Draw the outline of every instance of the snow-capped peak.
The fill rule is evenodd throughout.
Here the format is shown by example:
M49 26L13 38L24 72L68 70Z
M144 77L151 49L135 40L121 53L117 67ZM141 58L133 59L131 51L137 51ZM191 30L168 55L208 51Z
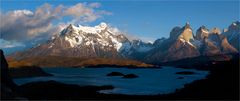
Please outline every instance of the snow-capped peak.
M69 42L71 47L75 47L81 45L81 44L84 40L86 41L90 41L90 39L88 39L90 33L91 34L95 34L99 37L103 37L103 36L99 34L104 31L106 28L107 30L107 24L105 23L101 23L98 25L93 27L87 26L83 26L81 25L75 26L72 24L71 24L61 32L61 34L64 38L65 40ZM85 42L88 43L93 43L91 42Z
M95 26L103 29L105 29L107 28L107 24L105 22L101 22L98 26Z
M77 29L80 31L87 33L96 34L101 32L107 28L107 24L103 22L98 25L94 27L86 26L78 25Z
M78 27L75 26L71 24L61 32L64 39L65 40L71 45L69 46L73 48L75 47L90 46L93 50L101 48L101 49L106 50L104 49L108 50L114 48L117 50L115 51L121 51L130 49L131 47L130 41L122 34L120 34L120 31L116 28L112 28L105 23L103 22L93 27L87 26L78 25Z

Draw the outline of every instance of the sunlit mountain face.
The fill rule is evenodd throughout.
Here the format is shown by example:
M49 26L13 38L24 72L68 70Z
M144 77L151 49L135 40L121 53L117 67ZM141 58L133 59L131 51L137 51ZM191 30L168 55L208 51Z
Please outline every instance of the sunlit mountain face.
M238 16L239 1L196 1L192 2L188 1L141 1L137 2L129 1L110 1L106 2L100 1L97 2L89 1L84 2L80 1L24 1L20 2L16 1L0 1L1 8L0 15L0 22L1 71L1 99L4 100L63 100L104 99L113 100L120 99L125 100L129 99L156 100L184 100L189 99L193 100L220 99L235 100L239 99L239 54L240 24Z
M224 32L223 35L218 28L214 28L209 31L205 26L201 26L197 31L195 36L194 32L193 32L189 23L182 27L174 27L170 33L170 37L166 39L158 39L153 43L145 42L142 40L131 40L126 36L119 31L114 31L114 28L103 22L93 27L80 25L76 26L71 24L65 28L56 35L52 36L48 41L21 52L17 52L16 54L12 54L10 57L18 59L21 61L27 61L33 65L41 65L41 62L36 62L40 59L29 61L29 59L35 57L39 58L58 57L77 58L85 60L87 59L100 58L104 60L104 58L109 58L114 59L118 61L122 59L126 59L131 60L152 64L159 64L163 62L174 61L182 59L204 56L222 55L232 53L238 53L238 48L231 45L228 40ZM239 22L232 23L236 26L236 31L233 31L232 35L239 34ZM92 64L98 64L98 60ZM80 63L72 63L76 65ZM61 66L61 64L57 65L55 66Z

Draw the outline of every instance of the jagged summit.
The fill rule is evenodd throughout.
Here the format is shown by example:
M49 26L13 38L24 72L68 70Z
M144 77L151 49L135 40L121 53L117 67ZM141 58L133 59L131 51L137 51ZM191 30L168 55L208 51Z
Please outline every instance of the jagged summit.
M182 28L178 26L173 28L170 33L170 39L176 40L180 40L184 42L189 42L192 38L193 40L193 35L191 27L188 21Z
M169 39L160 39L156 40L159 41L153 45L158 45L160 46L156 46L151 55L147 55L146 59L144 60L153 62L158 64L158 61L172 61L181 59L185 58L194 57L202 55L213 55L231 53L236 53L237 51L236 49L231 46L228 42L228 39L222 35L220 30L217 28L212 29L210 32L206 26L202 26L198 28L197 32L195 37L193 37L193 32L189 23L187 23L182 27L175 27L171 30Z
M238 48L238 52L240 49L239 45L240 35L240 22L238 21L234 22L233 22L223 34L224 35L228 38L230 44L233 45L237 50Z
M67 30L68 31L72 31L85 33L94 34L100 33L106 29L107 29L108 25L105 23L103 22L98 25L93 27L87 26L78 25L78 27L72 24L71 24L66 28L63 30L62 34L65 34Z
M211 31L211 34L221 34L221 30L220 29L215 27L215 29L214 27Z
M188 23L187 21L184 27L185 29L190 28L191 29L189 21Z
M181 30L181 27L177 26L178 27L175 27L171 30L170 35L171 40L172 39L176 39L181 33L180 34Z
M80 25L77 27L71 24L65 29L62 32L63 35L65 35L64 37L66 41L67 41L70 43L71 47L76 47L80 45L89 45L93 47L93 50L96 45L98 46L101 46L102 50L105 47L112 47L116 49L117 49L118 52L123 44L119 41L122 41L125 37L119 37L117 36L122 36L117 34L112 33L108 27L109 26L105 23L103 22L98 25L93 27L88 26L84 26ZM120 39L122 38L122 40ZM68 31L65 31L66 30Z
M201 41L205 38L207 38L209 34L209 30L203 25L197 30L196 35L196 39Z
M184 42L189 42L192 38L193 40L193 34L190 24L187 22L186 24L182 29L181 33L178 38L179 39Z

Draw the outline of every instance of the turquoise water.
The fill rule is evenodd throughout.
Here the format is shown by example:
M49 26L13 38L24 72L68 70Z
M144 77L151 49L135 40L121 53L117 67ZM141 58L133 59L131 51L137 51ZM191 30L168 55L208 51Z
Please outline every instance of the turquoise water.
M64 83L69 84L76 84L81 86L88 85L93 85L97 86L106 85L111 85L115 87L114 89L110 90L103 90L99 91L100 93L111 94L116 94L139 95L149 95L162 94L171 93L175 91L177 89L183 88L185 83L186 84L190 83L196 80L203 79L207 76L208 72L206 71L202 71L186 69L170 67L164 67L161 69L140 69L118 68L109 68L105 67L107 68L44 68L44 70L48 73L52 74L55 76L45 77L37 77L17 79L13 80L19 85L26 84L26 83L40 81L46 81L53 80ZM112 77L106 76L107 74L113 72L120 72L124 74L128 74L131 73L135 74L139 76L138 78L127 79L120 77ZM179 72L182 71L192 71L196 73L192 75L182 75L176 74L174 73ZM178 77L185 77L182 79L178 79Z

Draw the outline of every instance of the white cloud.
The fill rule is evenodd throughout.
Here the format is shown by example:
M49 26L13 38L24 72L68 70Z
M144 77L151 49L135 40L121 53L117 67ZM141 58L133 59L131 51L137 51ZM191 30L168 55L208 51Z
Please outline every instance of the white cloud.
M48 37L59 32L63 29L61 28L66 26L66 24L62 22L62 18L67 16L71 17L71 21L70 22L74 24L82 22L90 22L94 21L99 18L103 15L108 15L112 13L102 10L96 10L101 6L100 3L79 3L75 5L71 6L57 5L59 6L54 7L51 5L46 3L37 8L36 9L35 11L25 10L27 9L21 10L17 10L11 11L5 12L7 13L0 12L0 21L1 19L0 28L0 38L7 40L25 41L32 40L39 37ZM60 22L56 24L53 24L54 20Z
M103 15L109 15L112 13L102 10L96 10L93 8L99 8L101 6L100 3L89 3L91 4L83 3L79 3L75 5L68 8L64 8L65 10L63 11L63 15L68 16L72 16L74 19L71 21L69 22L76 24L82 22L90 22L94 21L99 18Z
M26 15L33 15L33 12L32 12L28 10L16 10L12 13L14 13L14 15L18 16L22 16L23 14Z
M24 47L26 46L22 43L14 41L9 41L1 39L0 40L0 48L7 48L20 47Z
M94 8L98 8L102 5L100 3L96 2L92 3L91 4L90 2L89 7Z

